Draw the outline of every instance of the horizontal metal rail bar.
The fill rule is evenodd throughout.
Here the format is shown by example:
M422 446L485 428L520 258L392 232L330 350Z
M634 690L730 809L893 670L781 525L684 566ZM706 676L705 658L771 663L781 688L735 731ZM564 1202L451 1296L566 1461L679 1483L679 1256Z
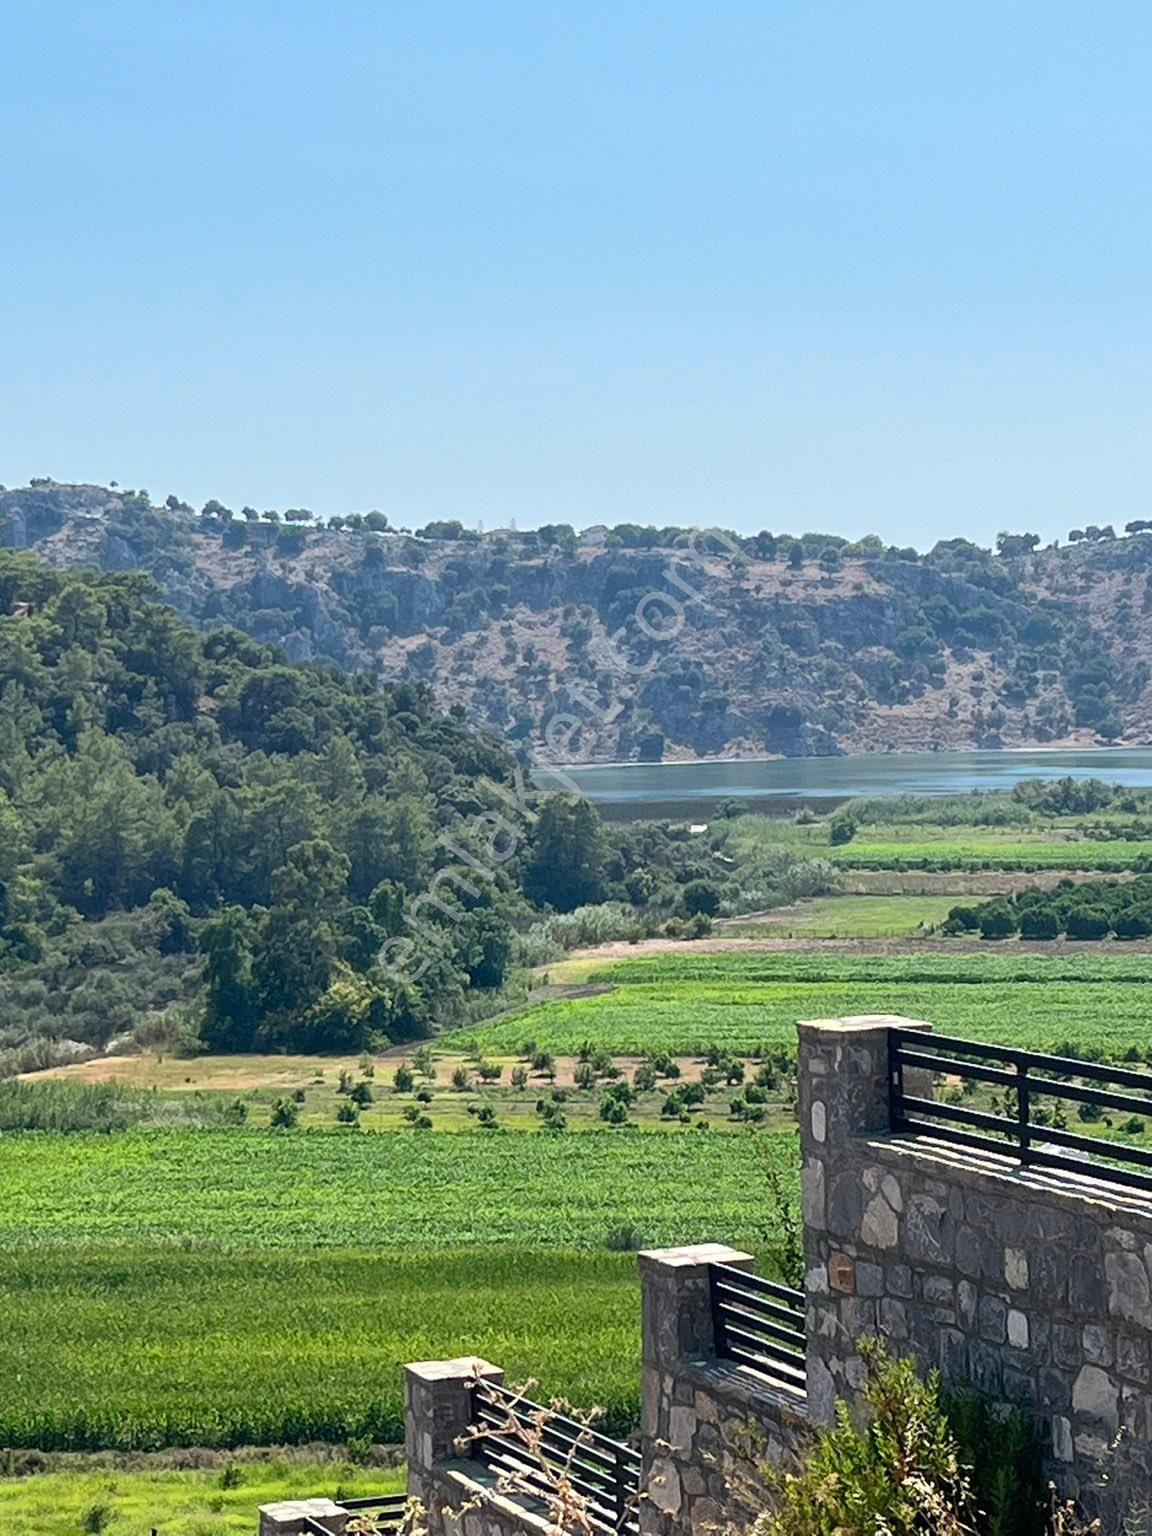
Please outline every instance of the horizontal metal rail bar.
M514 1419L528 1434L539 1435L542 1448L552 1450L562 1457L574 1456L598 1463L601 1467L611 1469L618 1465L620 1458L591 1439L579 1441L561 1431L553 1430L518 1415ZM507 1426L508 1414L481 1404L477 1416L481 1427L500 1430Z
M1039 1140L1031 1143L1025 1159L1018 1144L995 1141L990 1138L964 1132L938 1122L906 1120L900 1128L904 1131L994 1154L1026 1165L1067 1172L1086 1178L1095 1178L1103 1182L1116 1182L1147 1192L1152 1186L1152 1176L1121 1164L1065 1157L1045 1150L1042 1142L1050 1135L1050 1128L1039 1126L1033 1127ZM1114 1143L1084 1138L1095 1149L1112 1147Z
M902 1110L921 1114L929 1118L939 1118L984 1129L996 1134L1001 1133L1015 1139L1018 1134L1018 1121L965 1106L948 1104L904 1094L902 1098Z
M950 1074L976 1080L1005 1085L1014 1085L1018 1079L1017 1071L1004 1068L990 1067L983 1063L969 1062L942 1056L935 1057L919 1052L900 1049L898 1058L901 1064L908 1067L918 1068L945 1075Z
M634 1460L638 1467L641 1461L641 1454L626 1443L618 1441L579 1421L521 1396L505 1388L485 1383L476 1391L477 1401L488 1401L511 1411L530 1425L534 1423L533 1415L543 1414L549 1431L562 1431L581 1442L599 1446L613 1455Z
M766 1339L761 1332L749 1330L729 1324L725 1330L725 1343L730 1345L734 1342L743 1348L756 1350L771 1358L804 1360L806 1340L794 1335L778 1343Z
M731 1265L713 1264L711 1267L723 1283L742 1286L754 1291L760 1292L777 1300L802 1307L804 1303L804 1293L796 1289L767 1279L756 1274Z
M1124 1162L1130 1162L1141 1167L1152 1168L1152 1149L1132 1147L1101 1137L1090 1136L1058 1128L1033 1124L1033 1147L1043 1149L1044 1143L1087 1153L1091 1157L1099 1157ZM1082 1171L1091 1172L1094 1163L1080 1160L1079 1165Z
M772 1379L783 1379L787 1384L803 1386L806 1380L806 1367L783 1360L767 1357L760 1353L733 1344L728 1350L723 1358L751 1367L760 1374Z
M720 1284L716 1290L716 1305L737 1309L751 1317L767 1319L785 1326L800 1326L805 1315L805 1309L778 1303L766 1303L760 1298L752 1298L747 1293Z
M777 1310L794 1310L803 1308L805 1299L803 1293L781 1286L775 1286L772 1292L764 1292L744 1282L739 1271L733 1271L714 1265L717 1272L712 1281L718 1290L737 1293L747 1297L757 1306Z
M1034 1097L1041 1096L1097 1105L1123 1113L1152 1116L1152 1098L1140 1098L1134 1095L1115 1093L1108 1090L1071 1083L1065 1083L1028 1075L1029 1093Z
M943 1035L895 1029L891 1033L893 1044L902 1058L907 1059L906 1045L918 1056L928 1049L937 1047L959 1055L986 1056L1018 1066L1035 1067L1060 1075L1091 1078L1095 1080L1115 1083L1152 1092L1152 1073L1108 1064L1079 1060Z
M725 1336L737 1330L749 1336L763 1339L766 1343L774 1341L786 1346L792 1346L798 1342L802 1350L806 1344L806 1332L803 1325L794 1321L786 1325L769 1322L750 1314L730 1310L722 1306L721 1315Z
M473 1441L473 1453L497 1473L515 1477L528 1493L546 1500L555 1495L554 1477L563 1477L583 1501L587 1519L599 1529L638 1536L640 1453L623 1442L616 1441L568 1416L489 1383L479 1383L472 1388L474 1416L482 1433ZM535 1448L525 1444L519 1435L532 1436Z

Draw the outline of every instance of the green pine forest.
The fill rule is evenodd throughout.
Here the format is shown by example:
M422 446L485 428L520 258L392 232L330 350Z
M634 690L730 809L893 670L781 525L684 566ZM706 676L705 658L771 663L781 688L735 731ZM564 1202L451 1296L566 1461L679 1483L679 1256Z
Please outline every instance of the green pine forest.
M699 890L706 865L683 831L655 825L608 828L589 804L556 796L527 807L522 771L503 744L436 705L424 683L387 684L317 663L289 665L280 651L227 627L200 633L178 618L146 575L51 570L28 554L0 550L0 1073L65 1062L78 1045L103 1049L116 1035L134 1033L137 1044L195 1042L214 1050L344 1050L415 1038L484 1013L513 978L534 924L593 902L625 916L706 924L712 893ZM411 930L404 917L417 911L424 934L419 980L397 979L378 964L382 944ZM470 857L483 872L437 884L436 875ZM498 826L497 857L485 849ZM431 886L440 904L420 900Z

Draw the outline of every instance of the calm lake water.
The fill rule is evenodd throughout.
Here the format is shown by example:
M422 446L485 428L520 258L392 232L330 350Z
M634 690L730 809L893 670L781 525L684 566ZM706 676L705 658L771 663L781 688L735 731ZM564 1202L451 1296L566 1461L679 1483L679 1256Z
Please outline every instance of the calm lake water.
M950 753L884 754L764 761L581 766L565 770L567 777L611 816L671 815L726 798L752 802L780 802L782 810L795 801L840 800L857 796L904 793L961 793L976 789L1008 789L1021 780L1056 777L1095 778L1130 786L1152 786L1152 746L1139 748L1107 748L1072 751L974 751ZM547 775L536 775L541 787L550 787Z

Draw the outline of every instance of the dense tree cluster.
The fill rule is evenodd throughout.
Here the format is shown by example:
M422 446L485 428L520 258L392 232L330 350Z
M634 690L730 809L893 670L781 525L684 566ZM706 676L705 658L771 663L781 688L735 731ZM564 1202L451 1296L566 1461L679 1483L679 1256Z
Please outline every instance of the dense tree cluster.
M1078 883L1066 878L1050 889L1032 886L1011 896L1000 896L983 903L953 907L943 928L949 934L979 934L983 939L996 940L1018 936L1026 940L1053 940L1061 936L1079 940L1100 940L1111 936L1122 940L1143 939L1152 936L1152 876L1141 876L1132 881L1096 880Z
M427 688L409 683L381 689L373 679L317 666L288 666L279 653L229 629L198 636L158 601L148 579L137 575L64 575L8 551L0 554L0 963L10 975L22 966L66 965L80 923L137 911L133 936L149 938L157 957L203 952L207 992L204 1037L214 1045L354 1046L374 1034L409 1035L427 1028L432 1004L470 984L499 985L510 949L510 909L522 899L500 869L443 924L444 945L424 991L391 983L376 967L377 952L447 856L439 840L467 837L468 821L492 802L491 786L508 786L513 766L503 748L435 709ZM119 1021L114 1007L104 1029L90 1015L87 1028L97 1038Z
M316 664L289 665L280 651L226 627L199 634L162 603L147 576L52 571L23 554L0 550L0 1069L43 1064L29 1040L55 1036L102 1047L111 1035L147 1026L148 1016L182 1003L211 1048L354 1049L380 1038L412 1038L459 1014L468 990L499 988L516 956L518 932L545 916L603 902L668 915L715 910L715 898L699 884L712 868L710 850L680 830L657 825L605 826L591 804L560 795L525 802L515 763L503 746L436 707L425 684L379 685L375 678ZM417 981L402 981L379 964L381 946L419 930L427 960ZM491 828L502 815L506 825L498 857L492 853Z

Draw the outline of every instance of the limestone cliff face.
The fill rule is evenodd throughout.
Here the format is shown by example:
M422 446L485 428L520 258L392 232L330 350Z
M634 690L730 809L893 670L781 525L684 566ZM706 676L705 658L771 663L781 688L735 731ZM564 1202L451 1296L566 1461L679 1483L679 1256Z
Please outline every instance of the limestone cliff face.
M205 625L230 624L283 647L289 656L431 681L441 698L531 748L560 714L572 759L771 754L788 756L1148 739L1152 731L1152 640L1147 623L1152 537L1141 536L1000 559L957 541L923 556L871 546L846 553L772 550L751 539L740 554L588 544L542 546L534 535L499 534L440 542L387 533L200 516L179 502L156 509L141 492L40 482L0 494L0 545L34 552L47 563L149 572L181 613Z

